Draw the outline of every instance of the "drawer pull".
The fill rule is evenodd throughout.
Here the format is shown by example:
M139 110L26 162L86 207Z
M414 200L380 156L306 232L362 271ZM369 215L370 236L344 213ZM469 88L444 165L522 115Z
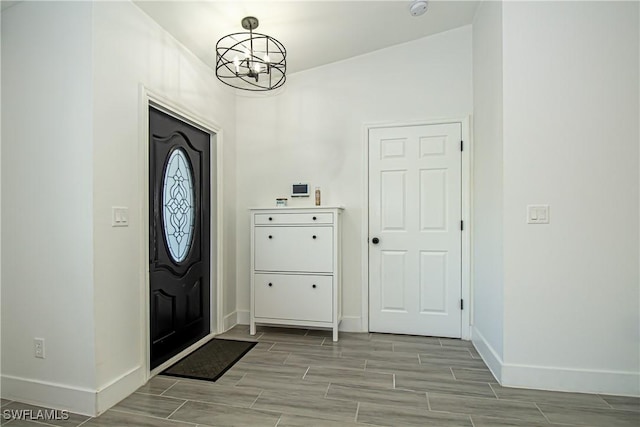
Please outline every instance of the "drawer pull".
M315 239L318 237L315 235L313 235L312 238Z
M314 215L312 219L315 221L317 219L316 215L315 217Z
M272 217L269 217L268 220L271 221L272 221Z
M273 286L272 283L268 283L268 286L271 287ZM315 286L315 285L314 284L314 286Z
M272 235L269 235L268 238L271 239L272 239Z
M315 289L316 288L316 284L313 284L312 287L313 288Z

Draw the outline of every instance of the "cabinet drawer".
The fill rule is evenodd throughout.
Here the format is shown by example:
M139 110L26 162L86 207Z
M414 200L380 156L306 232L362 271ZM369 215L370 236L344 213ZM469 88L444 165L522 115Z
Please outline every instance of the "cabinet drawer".
M265 274L254 274L254 316L258 318L265 318L330 322L333 318L332 304L333 298L333 276L289 275Z
M333 227L255 227L254 240L254 269L260 271L306 272L329 273L333 272Z
M258 225L285 224L333 224L333 213L327 212L322 213L291 213L255 214L255 224Z

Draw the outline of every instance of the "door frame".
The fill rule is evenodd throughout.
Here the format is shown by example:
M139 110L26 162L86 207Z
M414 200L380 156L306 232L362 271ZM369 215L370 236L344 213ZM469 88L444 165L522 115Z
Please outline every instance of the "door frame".
M361 291L362 299L361 314L362 330L368 332L369 328L369 189L369 131L378 128L402 127L458 123L461 125L461 132L464 145L461 168L462 174L461 180L462 184L462 218L464 222L464 229L462 233L461 297L464 301L464 308L461 314L461 339L466 340L471 340L471 329L473 316L472 291L472 258L471 231L473 226L472 209L472 173L473 145L470 130L470 116L402 122L391 122L365 123L362 128L363 140L363 197L364 203L362 211L362 236L361 251L363 255L362 264L362 276Z
M139 169L139 184L146 197L141 197L139 208L139 218L141 226L140 269L141 315L140 328L143 334L140 344L143 358L142 364L144 368L145 382L152 377L203 345L216 335L223 332L224 319L223 310L223 249L224 245L223 230L223 176L222 172L223 132L220 126L178 103L172 101L159 93L140 84ZM150 310L149 283L149 158L149 116L148 112L150 105L174 117L198 128L210 134L211 153L216 157L211 156L210 188L216 190L215 198L211 197L211 203L215 203L216 221L210 220L211 237L210 282L210 308L215 310L215 315L210 315L210 334L203 338L152 370L150 368L150 325L149 316Z

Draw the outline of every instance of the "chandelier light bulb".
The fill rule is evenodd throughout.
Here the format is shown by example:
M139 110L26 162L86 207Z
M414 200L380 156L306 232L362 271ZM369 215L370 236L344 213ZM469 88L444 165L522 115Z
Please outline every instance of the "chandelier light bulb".
M269 64L270 63L270 59L268 54L265 54L263 59L266 64Z
M240 60L237 55L236 55L233 60L234 65L235 67L236 73L239 73L240 61Z

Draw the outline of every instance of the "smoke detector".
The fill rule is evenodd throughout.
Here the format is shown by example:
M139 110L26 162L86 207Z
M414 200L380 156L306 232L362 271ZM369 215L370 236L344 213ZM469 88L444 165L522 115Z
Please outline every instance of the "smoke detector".
M423 15L427 11L428 7L428 1L424 0L414 0L410 6L409 11L410 9L410 14L415 17Z

